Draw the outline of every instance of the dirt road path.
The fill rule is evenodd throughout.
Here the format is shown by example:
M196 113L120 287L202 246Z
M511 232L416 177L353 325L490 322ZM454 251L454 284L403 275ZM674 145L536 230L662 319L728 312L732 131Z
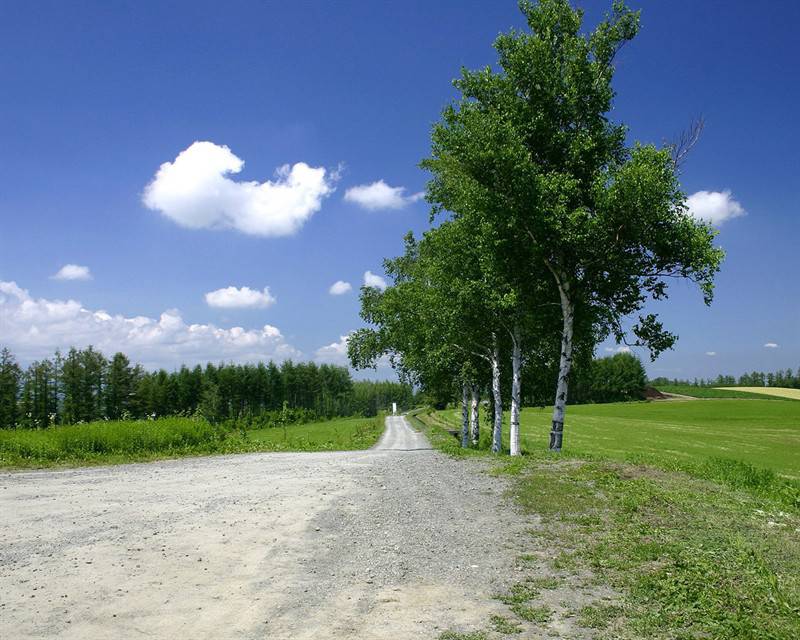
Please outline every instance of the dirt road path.
M435 638L441 630L484 627L489 615L502 607L490 598L511 575L523 524L501 500L503 485L466 462L454 461L430 449L426 440L399 418L387 418L387 429L376 449L358 452L221 456L101 468L0 474L0 639L61 638L85 640L115 638L268 638L272 639L379 638Z

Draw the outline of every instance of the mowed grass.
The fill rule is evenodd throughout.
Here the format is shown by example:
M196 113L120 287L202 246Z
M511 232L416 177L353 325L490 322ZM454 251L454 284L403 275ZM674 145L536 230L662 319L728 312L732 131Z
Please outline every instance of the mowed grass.
M568 406L564 437L564 452L568 454L603 457L621 460L675 463L666 466L678 466L682 463L702 463L711 458L722 458L742 461L759 468L768 469L789 479L800 480L800 403L763 400L718 399L703 401L673 401L578 405ZM525 408L521 417L521 438L524 451L544 450L548 445L552 409ZM447 410L438 414L450 424L457 427L460 418L454 410Z
M758 393L759 395L763 395L776 397L795 400L800 400L800 389L776 387L718 387L717 390L730 391L734 390L749 393Z
M350 418L248 431L231 430L219 425L213 425L202 419L173 417L154 420L120 421L104 421L77 425L59 426L41 430L0 430L0 468L30 468L54 466L75 466L91 464L112 464L196 455L223 454L268 451L319 451L365 449L375 444L383 431L383 416L371 418Z
M687 640L697 638L794 640L800 636L800 493L795 485L735 460L714 458L698 463L702 456L676 444L677 460L691 459L692 474L677 470L666 455L647 456L658 464L650 465L608 458L639 457L626 449L660 452L659 447L625 446L628 428L648 429L671 442L702 429L725 435L719 424L740 416L733 429L765 424L759 416L738 415L752 405L765 404L765 419L796 426L795 413L785 413L793 403L735 400L569 406L566 433L571 442L563 456L546 452L550 411L525 410L522 421L528 438L534 429L536 446L523 458L497 457L484 450L459 450L457 440L446 432L458 421L455 412L413 412L410 420L427 434L433 445L452 455L484 456L495 461L493 473L511 476L511 493L523 513L531 513L530 546L519 557L514 583L497 598L509 607L503 626L522 630L524 637L587 637L620 640ZM493 638L498 619L492 618L472 634L445 633L440 638ZM589 448L590 435L622 437L620 444ZM702 413L714 405L717 416Z

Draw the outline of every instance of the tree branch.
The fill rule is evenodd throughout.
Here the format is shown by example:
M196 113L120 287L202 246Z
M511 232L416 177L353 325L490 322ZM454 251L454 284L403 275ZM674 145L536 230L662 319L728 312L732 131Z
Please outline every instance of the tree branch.
M685 159L693 148L698 143L706 122L701 114L697 119L692 120L688 128L681 132L679 138L668 145L671 149L671 153L674 169L678 170Z

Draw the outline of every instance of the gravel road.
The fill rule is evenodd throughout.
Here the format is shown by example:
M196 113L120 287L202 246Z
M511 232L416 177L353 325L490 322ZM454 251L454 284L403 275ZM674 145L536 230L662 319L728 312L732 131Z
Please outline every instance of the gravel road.
M481 627L503 606L490 598L512 578L514 559L521 550L524 523L503 499L504 482L484 474L482 462L452 460L435 451L402 417L390 417L378 446L365 452L281 453L209 457L98 468L0 473L0 639L44 638L89 639L165 638L385 639L435 638L444 629L468 630Z

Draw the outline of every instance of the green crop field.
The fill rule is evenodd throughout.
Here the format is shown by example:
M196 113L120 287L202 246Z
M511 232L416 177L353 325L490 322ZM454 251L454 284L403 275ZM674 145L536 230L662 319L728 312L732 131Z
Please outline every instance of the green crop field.
M202 419L174 417L155 420L105 421L35 430L26 429L0 430L0 467L12 468L83 465L88 464L112 464L196 455L270 451L308 451L365 449L375 444L383 431L383 416L344 418L327 421L245 431L233 430L211 424Z
M714 456L744 461L756 467L770 469L787 478L800 479L800 403L755 399L718 399L703 401L677 401L576 405L568 407L563 450L570 454L603 456L618 459L647 458L692 462L702 462ZM522 411L521 426L523 450L544 449L547 445L552 410L527 408ZM447 410L437 414L454 428L458 427L460 416L458 411Z

